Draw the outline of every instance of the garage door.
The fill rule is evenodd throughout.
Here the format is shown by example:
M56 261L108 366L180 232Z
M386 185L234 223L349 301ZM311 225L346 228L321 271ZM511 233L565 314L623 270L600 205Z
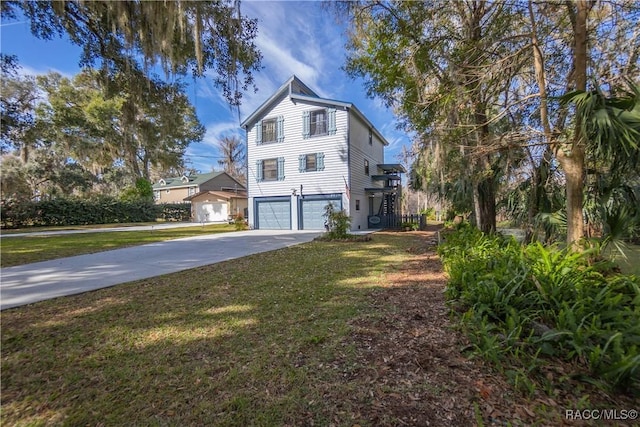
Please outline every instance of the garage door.
M326 218L324 217L325 209L328 203L332 203L336 210L342 210L342 205L341 200L331 199L318 199L314 200L302 200L302 229L309 230L323 230Z
M291 210L290 199L281 201L256 201L257 221L256 227L260 229L291 229Z
M195 215L197 222L211 222L228 221L228 207L226 202L195 202Z

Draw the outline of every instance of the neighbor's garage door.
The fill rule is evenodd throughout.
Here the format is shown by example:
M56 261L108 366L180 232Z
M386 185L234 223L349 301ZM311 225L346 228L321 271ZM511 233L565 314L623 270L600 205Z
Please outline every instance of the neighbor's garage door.
M228 221L228 207L226 202L195 202L195 216L197 222L207 222Z
M336 211L342 210L342 205L341 200L333 199L325 199L305 200L303 199L301 204L302 210L302 229L309 230L320 230L325 228L324 225L326 218L324 217L325 209L328 203L332 203Z
M257 224L257 228L262 229L291 229L291 209L290 198L285 200L277 201L272 200L266 201L256 201Z

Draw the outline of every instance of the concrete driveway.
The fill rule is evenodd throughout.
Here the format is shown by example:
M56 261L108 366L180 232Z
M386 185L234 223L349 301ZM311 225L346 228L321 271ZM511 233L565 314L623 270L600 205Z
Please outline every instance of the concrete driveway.
M166 274L254 254L291 246L310 241L322 233L316 232L269 230L251 230L185 238L133 247L12 267L2 268L0 272L0 310L32 303L57 297L81 293L132 281Z

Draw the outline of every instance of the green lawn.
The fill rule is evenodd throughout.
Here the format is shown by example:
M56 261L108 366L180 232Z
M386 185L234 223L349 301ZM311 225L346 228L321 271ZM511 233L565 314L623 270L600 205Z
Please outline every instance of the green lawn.
M626 258L621 255L620 253L613 249L608 249L607 252L618 264L620 268L624 274L633 274L640 277L640 245L633 245L629 244L625 250L624 250Z
M164 224L167 222L158 221L153 222L123 223L100 224L82 225L58 226L52 226L32 227L4 229L1 230L2 234L6 235L22 233L32 233L48 231L73 230L95 229L120 227L124 228L136 226L151 226L160 224Z
M0 267L7 267L71 256L97 252L125 247L205 234L235 231L234 225L222 224L215 224L202 227L186 227L148 231L129 231L86 233L59 235L19 236L0 239Z
M314 242L218 264L0 312L2 327L2 408L0 424L16 426L37 425L262 425L355 425L361 422L349 409L348 398L358 385L346 380L362 367L354 366L354 348L344 343L353 319L377 315L369 297L384 283L384 273L411 259L410 249L418 241L407 233L377 233L372 241L364 243Z

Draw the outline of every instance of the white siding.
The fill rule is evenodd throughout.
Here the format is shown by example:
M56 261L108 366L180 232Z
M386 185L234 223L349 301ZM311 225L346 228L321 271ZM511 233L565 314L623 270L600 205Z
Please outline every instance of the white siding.
M350 214L352 218L352 229L368 229L367 217L369 213L370 196L365 193L364 189L374 187L383 187L383 181L373 181L370 176L381 173L376 166L384 162L384 145L380 139L376 137L375 132L372 132L372 145L369 144L369 135L370 129L368 125L358 117L355 113L351 113L350 122L350 163L351 167L350 182L351 193L350 204ZM369 163L369 175L365 175L364 162L365 158ZM355 211L356 200L360 200L360 211Z
M308 138L304 140L302 116L304 111L323 108L299 102L295 103L283 94L269 114L259 119L266 119L280 116L284 116L284 142L256 145L256 127L259 122L252 125L247 131L248 193L252 210L252 198L291 195L294 189L299 196L302 185L302 195L331 194L344 193L346 180L348 180L347 111L338 109L336 113L336 134ZM284 181L256 181L256 160L284 157ZM311 172L299 172L299 154L324 153L324 170ZM293 204L294 215L298 207Z
M255 199L266 197L291 196L292 228L298 228L298 199L301 194L305 196L342 194L342 206L352 218L352 229L366 229L369 210L369 199L363 188L381 186L383 182L371 180L370 176L380 173L376 165L384 162L384 145L373 132L373 144L369 145L369 126L352 110L336 106L336 134L315 137L303 138L303 112L324 107L298 100L294 101L289 98L288 93L284 93L278 98L273 100L267 114L261 117L256 117L256 123L247 123L247 144L249 223L255 226ZM283 116L284 140L280 142L261 144L256 144L256 130L261 120L279 117ZM257 181L256 168L257 160L284 158L284 179L280 181ZM324 153L324 170L309 172L299 172L299 155ZM369 176L364 175L364 159L369 160ZM360 210L355 212L355 200L360 200ZM346 197L345 184L349 184L350 198Z

